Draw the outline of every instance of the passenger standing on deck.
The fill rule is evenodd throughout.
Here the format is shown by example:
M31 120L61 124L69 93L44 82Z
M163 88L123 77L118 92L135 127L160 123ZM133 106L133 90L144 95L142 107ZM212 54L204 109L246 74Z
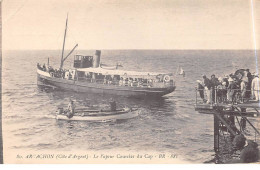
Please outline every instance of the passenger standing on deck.
M74 116L75 110L75 105L72 99L70 99L70 101L68 105L68 111L67 116L68 118L72 118Z
M44 63L42 69L43 67L43 71L46 71L46 67Z
M205 76L207 75L203 75L203 83L202 84L204 85L206 94L207 96L207 104L211 103L212 102L211 99L211 90L210 90L212 86L211 85L211 81Z
M107 84L107 76L105 74L104 79L104 80L103 84Z
M255 98L255 101L259 101L260 96L259 98L259 91L260 93L259 88L260 90L259 85L260 87L259 81L260 83L259 77L257 73L254 74L254 79L252 80L251 89L252 96Z
M37 68L40 69L41 69L41 67L39 63L37 63Z
M120 77L119 84L119 86L122 86L123 84L123 79L124 78Z

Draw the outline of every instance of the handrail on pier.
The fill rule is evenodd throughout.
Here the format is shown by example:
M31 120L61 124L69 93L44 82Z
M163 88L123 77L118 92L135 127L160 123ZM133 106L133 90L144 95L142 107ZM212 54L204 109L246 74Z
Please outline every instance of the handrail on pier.
M221 96L217 96L219 95L219 92L225 92L221 90L226 90L226 94L227 92L228 94L228 89L219 89L216 87L214 87L214 101L213 98L213 88L210 89L210 103L212 107L214 102L214 105L218 105L220 103L224 101L219 101L219 99L226 100L227 100L227 96L223 95L223 93L221 93ZM245 98L242 96L241 95L241 89L231 89L233 93L232 100L233 101L229 101L233 104L238 102L242 102L246 100L250 100L252 98ZM204 96L206 96L205 93L205 89L198 89L196 86L195 89L195 103L197 106L198 102L198 92L202 91L204 92ZM250 94L254 91L258 91L260 93L260 90L245 90L245 92L251 92ZM260 102L259 104L259 109L260 107ZM260 96L260 94L258 95Z

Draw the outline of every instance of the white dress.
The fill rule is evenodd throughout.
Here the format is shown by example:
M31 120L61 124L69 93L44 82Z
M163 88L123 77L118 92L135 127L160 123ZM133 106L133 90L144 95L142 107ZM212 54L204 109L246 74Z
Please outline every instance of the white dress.
M258 101L260 97L259 94L260 90L259 92L260 86L260 81L258 77L255 77L252 81L251 87L251 91L253 98L254 96L257 101Z

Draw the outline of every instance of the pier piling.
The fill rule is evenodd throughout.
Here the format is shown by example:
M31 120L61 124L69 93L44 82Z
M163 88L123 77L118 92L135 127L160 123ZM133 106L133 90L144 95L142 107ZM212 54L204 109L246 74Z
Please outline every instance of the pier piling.
M214 150L217 154L219 151L219 122L220 124L219 120L215 114L214 116Z

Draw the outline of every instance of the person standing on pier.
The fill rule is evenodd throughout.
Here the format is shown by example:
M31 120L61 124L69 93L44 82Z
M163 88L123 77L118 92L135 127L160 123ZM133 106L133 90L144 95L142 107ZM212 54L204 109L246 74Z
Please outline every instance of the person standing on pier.
M228 81L229 83L228 87L227 88L227 101L229 102L233 102L234 95L236 87L235 83L234 82L233 78L229 77Z
M247 86L246 97L249 101L251 94L251 85L253 77L252 74L251 74L249 69L246 69L247 73L248 71L247 75L248 81Z
M254 79L252 80L251 87L251 91L252 95L255 99L255 101L259 101L260 96L259 95L259 91L260 87L259 89L260 83L259 76L256 72L254 75Z
M217 101L220 102L218 103L226 101L225 98L226 100L226 95L227 91L226 82L225 83L221 77L218 78L219 84L217 87L217 95L216 93L217 97Z
M206 103L206 99L204 97L204 86L202 85L202 81L198 80L197 81L198 85L197 83L197 88L199 92L200 96L203 101L203 103Z
M219 82L217 78L216 78L214 74L210 76L212 77L211 78L212 90L212 98L216 103L215 98L216 92L216 88L219 84Z
M211 81L205 76L207 75L203 75L203 84L205 88L205 90L207 97L207 104L210 104L212 102L211 93L211 86L212 88Z
M246 93L248 80L247 77L243 77L240 85L241 92L242 102L243 104L245 97L246 99Z

